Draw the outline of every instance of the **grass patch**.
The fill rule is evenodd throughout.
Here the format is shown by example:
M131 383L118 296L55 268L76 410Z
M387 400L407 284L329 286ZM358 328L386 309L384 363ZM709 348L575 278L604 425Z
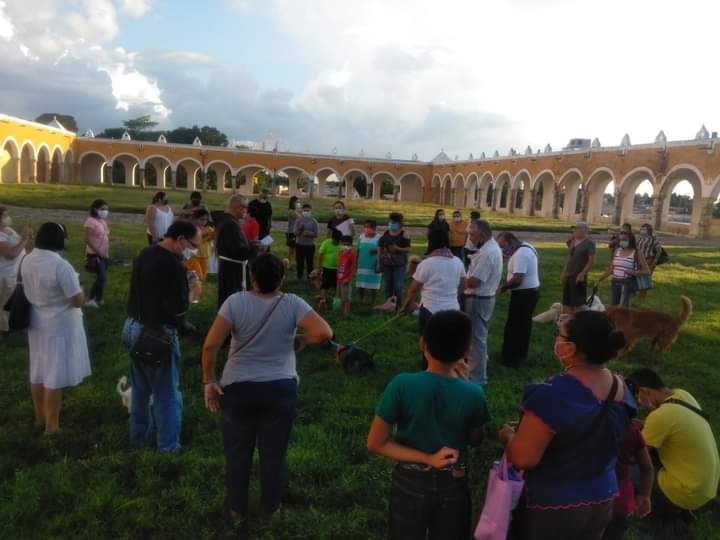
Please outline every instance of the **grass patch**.
M116 265L110 270L105 308L84 313L94 374L87 381L66 393L61 419L62 433L54 442L46 441L34 426L29 390L26 335L14 334L0 340L0 375L3 382L0 408L0 538L233 538L222 519L224 465L218 417L204 410L199 362L202 338L215 314L215 286L208 283L201 303L193 307L191 318L202 330L198 336L184 339L180 382L185 401L181 454L172 456L131 449L127 442L127 414L114 390L117 379L127 372L127 356L119 341L126 300L130 268ZM314 348L303 352L297 360L301 379L299 404L289 452L291 502L282 515L269 521L252 518L249 537L263 539L379 539L384 537L391 462L366 454L365 440L375 404L387 381L397 372L417 369L417 320L410 315L373 336L364 346L376 352L377 371L348 378L334 365L332 356ZM694 315L663 359L655 359L642 344L624 362L613 361L612 367L626 373L642 363L654 366L672 384L690 390L709 413L716 433L720 426L720 390L718 386L717 337L720 332L719 255L715 249L674 247L672 262L658 270L647 306L677 312L681 293L693 299ZM529 366L516 372L490 361L489 407L493 417L492 433L502 422L516 418L523 386L560 370L552 352L552 327L537 325L533 330ZM561 297L558 278L566 250L558 243L538 242L543 282L539 311ZM388 316L374 313L370 306L355 305L348 320L331 311L327 316L340 341L349 341L380 325ZM474 506L482 504L489 464L501 454L500 444L492 437L470 455ZM490 332L490 353L500 350L508 299L503 295L497 305ZM141 228L110 225L136 253L146 242ZM71 242L66 256L78 268L82 268L81 225L70 224ZM705 513L693 529L697 538L716 538L720 518ZM675 538L672 532L654 527L641 531L634 525L627 539ZM284 290L310 297L316 292L297 282L291 272ZM608 250L600 250L596 275L607 265ZM257 475L251 484L253 511L258 507ZM126 190L129 196L147 198L148 192ZM86 291L93 280L80 269ZM276 253L285 256L279 234ZM88 200L107 188L83 194ZM414 250L420 254L420 238Z

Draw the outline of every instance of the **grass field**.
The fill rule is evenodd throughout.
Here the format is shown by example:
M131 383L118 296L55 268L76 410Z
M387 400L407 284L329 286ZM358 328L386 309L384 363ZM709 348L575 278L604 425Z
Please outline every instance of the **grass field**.
M20 332L0 340L0 426L0 539L31 538L235 538L222 519L223 489L223 459L218 417L204 410L199 362L201 341L215 314L215 286L208 284L202 303L193 307L191 318L200 328L199 335L183 339L181 386L184 396L183 450L175 456L131 449L127 442L127 414L114 390L118 377L127 373L127 354L118 341L125 310L129 267L113 266L110 273L105 308L84 312L94 374L84 383L66 393L61 420L62 433L50 442L35 428L29 393L26 336ZM414 370L418 361L416 319L410 315L373 336L363 346L376 352L377 370L370 374L345 376L329 354L313 348L299 354L300 399L289 452L291 498L281 514L269 520L252 518L249 537L263 539L383 539L391 462L367 455L365 440L375 404L386 383L397 371ZM716 433L720 431L720 369L717 358L720 329L720 254L714 249L673 247L671 263L659 269L647 306L677 312L679 294L686 294L694 301L694 314L663 360L654 359L644 345L637 348L626 362L613 361L612 367L624 373L639 365L654 365L669 383L690 390L709 413ZM502 422L516 418L523 386L558 371L559 366L552 353L552 327L534 327L529 366L515 372L490 361L489 407L493 416L491 435ZM565 252L561 244L539 243L543 283L539 311L559 298L558 276ZM340 341L350 341L388 320L365 306L354 305L352 317L342 320L335 311L327 316ZM493 434L470 457L474 506L482 505L489 464L502 454ZM503 296L498 303L491 326L490 352L499 352L508 298ZM694 538L718 538L720 517L706 512L693 527ZM80 224L70 225L71 243L66 256L78 268L83 268ZM134 253L144 245L144 234L136 228L113 226L113 233L123 238ZM677 534L650 524L641 530L634 527L627 539L679 538ZM315 294L303 283L295 282L292 272L283 289L309 297ZM21 193L2 188L0 200L20 204ZM256 476L252 484L252 512L257 513L258 487ZM595 276L607 263L607 250L602 249ZM92 277L80 270L87 291ZM283 256L282 240L276 237L277 254ZM414 249L420 253L419 238Z
M100 186L42 184L32 185L0 185L0 204L40 208L86 210L94 199L101 198L109 201L112 212L144 213L156 191L153 187L146 189ZM356 219L377 219L379 224L387 223L388 213L400 207L404 215L406 226L424 226L430 222L436 209L443 206L424 203L396 203L386 200L349 199L345 201L349 212ZM530 218L518 215L483 210L483 217L491 220L496 227L517 230L537 230L563 232L568 230L569 222L550 218ZM313 204L313 215L321 221L327 221L331 216L335 198L302 199ZM211 210L223 209L229 197L229 193L205 192L202 198ZM275 219L287 220L288 197L274 197L272 201ZM189 190L168 190L170 205L176 210L189 200ZM598 226L593 229L599 231L607 230L607 226ZM445 205L449 219L451 206ZM469 217L469 210L462 210L465 217Z

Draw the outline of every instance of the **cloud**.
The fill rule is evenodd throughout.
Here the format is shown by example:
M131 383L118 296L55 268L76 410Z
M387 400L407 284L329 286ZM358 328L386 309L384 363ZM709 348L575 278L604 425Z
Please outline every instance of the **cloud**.
M5 9L6 5L4 1L0 1L0 38L9 41L13 36L14 32L14 28L9 18L5 13Z
M146 14L151 8L152 0L120 0L120 9L123 14L133 17L140 17Z
M245 12L249 10L254 6L255 0L226 0L227 5L232 9L236 11Z

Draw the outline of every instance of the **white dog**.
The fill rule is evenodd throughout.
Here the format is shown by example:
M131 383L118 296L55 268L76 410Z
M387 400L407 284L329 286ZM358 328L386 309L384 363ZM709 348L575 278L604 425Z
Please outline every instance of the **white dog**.
M558 302L551 305L550 309L533 317L532 321L539 323L551 323L558 324L561 322L562 304ZM605 311L605 308L598 295L595 294L588 298L589 306L585 305L578 308L578 310Z
M128 385L127 376L122 376L118 381L116 388L116 392L120 395L122 404L130 413L131 410L131 403L132 387Z

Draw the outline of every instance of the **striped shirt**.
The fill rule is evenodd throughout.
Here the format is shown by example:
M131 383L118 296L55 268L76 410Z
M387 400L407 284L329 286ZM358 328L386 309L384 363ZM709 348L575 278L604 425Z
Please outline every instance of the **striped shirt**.
M612 270L612 275L613 279L623 280L632 276L632 272L636 269L636 251L632 250L629 256L621 256L622 249L618 249L613 253Z
M661 248L661 243L656 237L648 235L649 236L640 236L637 241L637 250L649 261L653 261L658 254Z

